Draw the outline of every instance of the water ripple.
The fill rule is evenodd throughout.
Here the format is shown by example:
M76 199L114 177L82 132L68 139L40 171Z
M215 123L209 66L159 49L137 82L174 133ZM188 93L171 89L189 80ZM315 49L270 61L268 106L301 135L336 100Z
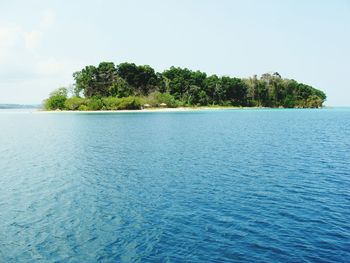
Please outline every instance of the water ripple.
M350 257L350 110L273 110L231 111L217 111L138 114L50 114L0 113L0 215L0 262L270 262L348 262Z

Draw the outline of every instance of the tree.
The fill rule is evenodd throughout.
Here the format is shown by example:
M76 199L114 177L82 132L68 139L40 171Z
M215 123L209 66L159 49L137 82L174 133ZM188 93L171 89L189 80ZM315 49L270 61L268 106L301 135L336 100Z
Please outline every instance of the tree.
M97 67L91 65L86 67L80 71L73 73L73 77L75 81L75 93L79 95L82 90L86 97L90 97L94 95L95 91L95 87L98 85L97 82Z
M138 71L137 65L133 63L129 63L125 62L126 63L122 63L117 66L117 74L122 78L130 85L134 87L137 87L138 83L137 81Z
M67 90L65 87L62 87L58 89L50 93L50 94L49 98L44 101L44 105L45 109L50 110L55 110L59 109L61 110L65 108L64 104L67 98L68 91Z
M220 104L222 100L224 93L224 92L222 89L221 81L217 75L213 75L208 77L205 79L204 87L205 85L206 94L208 98L208 103L215 104Z
M141 94L146 95L150 92L150 91L155 89L157 84L158 84L158 79L156 74L153 68L152 68L148 65L144 65L142 66L138 66L137 86L137 87Z
M203 90L201 90L198 95L198 103L201 105L208 105L209 98L208 97L205 91Z
M85 100L85 99L77 97L72 97L67 99L66 99L64 103L64 108L68 110L78 110L80 106L84 104Z
M109 94L109 89L117 77L117 70L112 62L101 62L97 68L96 81L96 87L95 85L94 90L91 95L92 96L108 96Z
M125 80L134 90L136 94L143 95L148 95L149 91L155 88L158 83L158 78L153 68L152 69L149 65L137 66L133 63L122 63L117 66L117 71L119 76Z
M209 76L204 72L187 69L173 66L161 73L157 73L150 65L137 65L133 63L122 63L115 67L113 62L101 62L97 67L90 65L72 74L75 80L74 87L74 96L78 97L82 92L88 100L82 100L84 104L78 106L85 109L107 107L116 107L115 103L120 101L115 99L128 97L131 102L131 96L140 97L144 101L157 105L162 96L167 99L169 105L222 105L245 106L284 107L320 107L326 99L325 93L311 86L292 80L283 78L278 72L263 74L259 79L256 75L247 79L234 78L227 76L219 77L215 75ZM45 103L52 109L62 107L62 102L67 96L66 90L56 90ZM65 107L71 109L76 109L79 101L77 98L72 98L66 102ZM104 100L110 106L102 105ZM104 99L110 97L112 99Z
M182 99L185 93L188 89L190 85L190 76L191 72L187 69L182 69L178 67L173 67L173 66L169 69L164 71L162 74L169 82L168 84L169 88L169 92L174 95L176 99Z
M184 97L186 98L186 100L187 104L192 105L197 105L199 102L200 95L201 89L199 86L194 85L190 85L190 86L187 91Z
M168 89L170 93L174 95L176 99L182 99L187 100L192 98L197 97L198 94L193 93L196 92L196 88L194 86L204 90L205 86L205 81L207 76L206 73L199 71L192 71L186 68L183 69L178 67L171 67L171 68L163 72L162 75L164 77L168 80ZM197 102L196 98L193 100Z
M131 86L122 78L119 76L117 76L110 87L109 86L108 92L110 96L119 97L117 98L126 97L133 95L133 91Z
M231 78L225 76L221 78L221 82L224 90L225 90L225 100L226 100L230 101L232 105L237 106L242 106L246 105L247 89L247 87L245 83L240 79L236 78Z
M110 62L101 62L98 67L92 66L87 66L80 71L74 73L73 76L76 82L75 85L75 94L79 94L83 90L85 97L89 98L95 96L108 96L108 90L117 76L117 71L114 65L114 63Z

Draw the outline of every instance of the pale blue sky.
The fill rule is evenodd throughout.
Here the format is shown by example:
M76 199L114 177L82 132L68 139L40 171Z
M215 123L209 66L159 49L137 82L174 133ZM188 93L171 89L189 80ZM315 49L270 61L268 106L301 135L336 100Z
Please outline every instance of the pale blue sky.
M265 72L278 71L283 77L292 78L325 91L328 95L327 106L350 106L350 23L350 1L344 0L292 0L288 1L274 0L239 1L227 0L188 0L106 1L100 0L44 1L34 0L18 1L0 1L0 103L40 103L50 91L60 86L70 85L73 81L71 74L89 64L97 64L101 61L112 61L118 63L127 61L139 64L149 64L159 72L172 65L223 75L246 77L256 74L260 75Z

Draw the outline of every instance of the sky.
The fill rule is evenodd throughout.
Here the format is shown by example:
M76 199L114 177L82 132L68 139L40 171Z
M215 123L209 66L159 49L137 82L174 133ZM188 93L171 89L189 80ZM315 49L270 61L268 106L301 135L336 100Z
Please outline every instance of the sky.
M327 94L326 106L350 106L350 15L350 0L344 0L241 0L138 0L119 1L95 0L46 0L6 1L0 0L0 103L39 104L53 90L59 87L73 84L72 73L81 69L87 65L96 65L102 61L111 61L115 63L128 62L151 65L156 71L161 71L173 65L203 71L209 74L228 75L234 77L248 77L255 74L260 75L266 72L279 72L283 77L293 79L322 90Z

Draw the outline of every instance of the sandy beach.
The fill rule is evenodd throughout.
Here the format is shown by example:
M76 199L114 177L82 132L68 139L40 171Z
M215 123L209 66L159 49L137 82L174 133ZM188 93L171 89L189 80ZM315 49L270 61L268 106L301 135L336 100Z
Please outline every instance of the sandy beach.
M93 111L87 110L89 111L69 110L54 110L56 111L39 110L36 112L47 113L137 113L135 112L140 113L161 112L175 112L196 111L221 110L245 110L262 109L266 109L266 107L180 107L176 108L151 108L136 110L103 110Z

